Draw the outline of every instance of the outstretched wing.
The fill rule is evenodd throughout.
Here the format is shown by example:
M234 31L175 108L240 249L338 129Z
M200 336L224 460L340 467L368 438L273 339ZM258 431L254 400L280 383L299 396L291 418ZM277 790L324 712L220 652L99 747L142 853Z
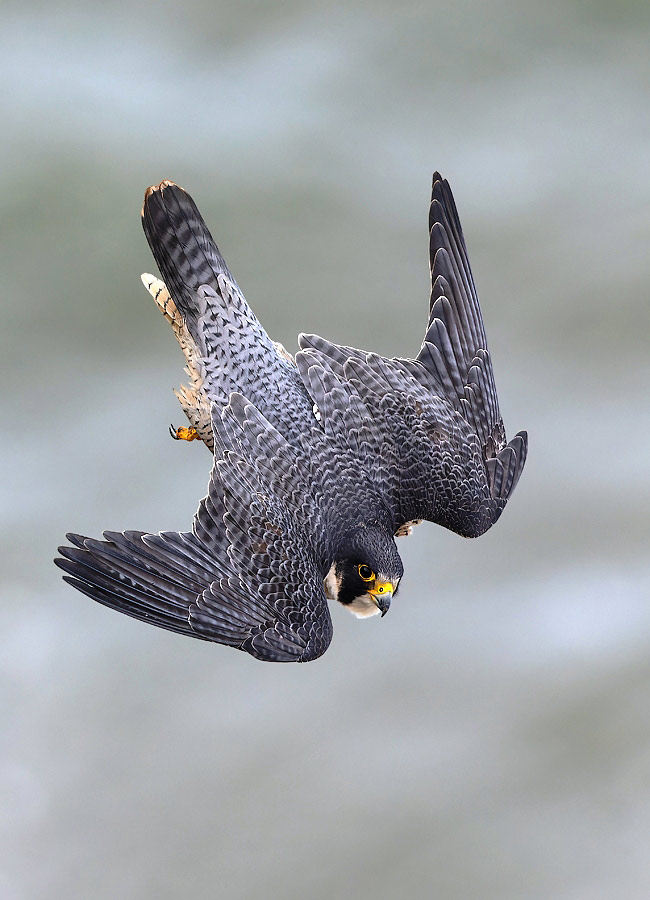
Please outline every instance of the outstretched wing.
M449 184L436 172L433 177L432 196L429 215L431 281L430 312L428 328L417 360L433 378L445 397L473 428L477 435L485 458L492 493L505 501L514 489L523 469L527 452L527 433L520 431L508 445L500 412L494 374L478 298L456 205Z
M98 602L159 627L242 649L259 659L278 662L309 661L321 655L331 642L332 626L323 586L323 564L320 558L328 543L316 515L306 522L292 508L292 497L302 497L296 508L309 508L304 499L309 490L303 481L304 470L291 448L259 412L239 395L234 395L222 416L215 412L215 437L219 449L207 493L198 510L192 533L106 532L104 542L68 534L72 546L59 548L62 558L55 561L66 573L66 581ZM253 463L237 452L236 443L242 448L256 444L257 455Z
M483 533L498 519L520 476L526 458L527 436L522 431L507 445L479 304L457 211L448 184L435 173L430 211L430 251L432 282L429 323L422 347L416 359L388 359L350 348L337 346L311 334L300 336L301 349L328 366L339 379L351 383L370 412L378 440L384 447L374 475L379 490L390 499L396 533L412 520L427 519L470 537ZM391 435L390 449L386 450L386 434Z
M477 294L468 258L467 250L455 203L448 182L435 173L433 177L432 199L429 212L431 288L429 323L417 361L432 378L433 385L473 426L489 456L493 450L501 450L505 443L505 434L500 414L494 375Z

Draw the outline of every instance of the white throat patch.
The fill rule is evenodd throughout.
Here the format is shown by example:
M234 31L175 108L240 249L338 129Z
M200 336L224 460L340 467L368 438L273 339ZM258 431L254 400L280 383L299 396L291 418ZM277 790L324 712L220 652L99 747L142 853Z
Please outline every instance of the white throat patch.
M378 615L380 611L373 599L368 593L364 592L363 594L357 597L349 604L343 604L347 610L351 612L356 618L366 618L371 616ZM325 592L328 599L337 600L341 579L335 572L335 564L333 564L327 574L324 581Z
M345 604L346 608L357 618L365 618L380 614L380 611L377 605L369 594L364 592L361 596L356 597L350 604Z

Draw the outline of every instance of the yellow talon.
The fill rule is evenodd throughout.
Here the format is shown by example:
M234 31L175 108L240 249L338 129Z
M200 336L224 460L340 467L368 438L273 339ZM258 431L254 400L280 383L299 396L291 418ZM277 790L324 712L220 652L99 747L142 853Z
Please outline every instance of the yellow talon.
M169 429L172 437L176 440L192 441L200 438L195 427L190 427L182 426L174 429L173 424Z

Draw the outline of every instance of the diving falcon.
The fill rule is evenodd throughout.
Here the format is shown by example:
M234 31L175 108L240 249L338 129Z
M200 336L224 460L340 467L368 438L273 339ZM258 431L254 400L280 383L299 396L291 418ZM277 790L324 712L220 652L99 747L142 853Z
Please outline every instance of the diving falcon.
M429 214L431 288L428 325L416 358L388 358L301 333L295 358L269 337L243 296L190 195L171 180L147 189L142 214L143 229L162 277L142 275L143 282L172 327L185 356L189 382L176 393L190 425L170 428L173 438L204 443L214 455L210 480L189 532L105 531L103 541L71 533L57 560L67 582L99 603L138 619L181 634L238 648L263 661L308 662L324 654L333 634L327 599L337 600L360 618L387 612L404 571L395 540L424 519L467 537L478 537L497 521L516 485L527 457L527 435L522 431L507 443L478 298L455 203L448 182L435 172Z

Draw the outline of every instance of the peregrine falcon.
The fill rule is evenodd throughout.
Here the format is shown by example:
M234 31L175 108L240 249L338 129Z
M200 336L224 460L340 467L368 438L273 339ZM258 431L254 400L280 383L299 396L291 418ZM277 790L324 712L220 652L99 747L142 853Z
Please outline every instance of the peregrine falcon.
M386 613L404 572L395 540L425 518L465 537L478 537L497 521L522 472L528 447L525 431L506 441L483 323L460 222L449 184L435 173L429 215L431 289L428 326L416 358L387 358L301 333L295 358L268 336L239 289L190 195L170 180L147 189L142 214L144 231L163 280L143 274L143 281L173 329L186 358L189 383L176 392L190 425L171 429L173 438L202 441L214 455L207 494L199 505L191 531L151 534L140 531L104 532L104 541L69 533L56 562L68 583L103 605L168 630L241 649L264 661L305 663L322 655L333 637L328 599L337 600L360 618Z

